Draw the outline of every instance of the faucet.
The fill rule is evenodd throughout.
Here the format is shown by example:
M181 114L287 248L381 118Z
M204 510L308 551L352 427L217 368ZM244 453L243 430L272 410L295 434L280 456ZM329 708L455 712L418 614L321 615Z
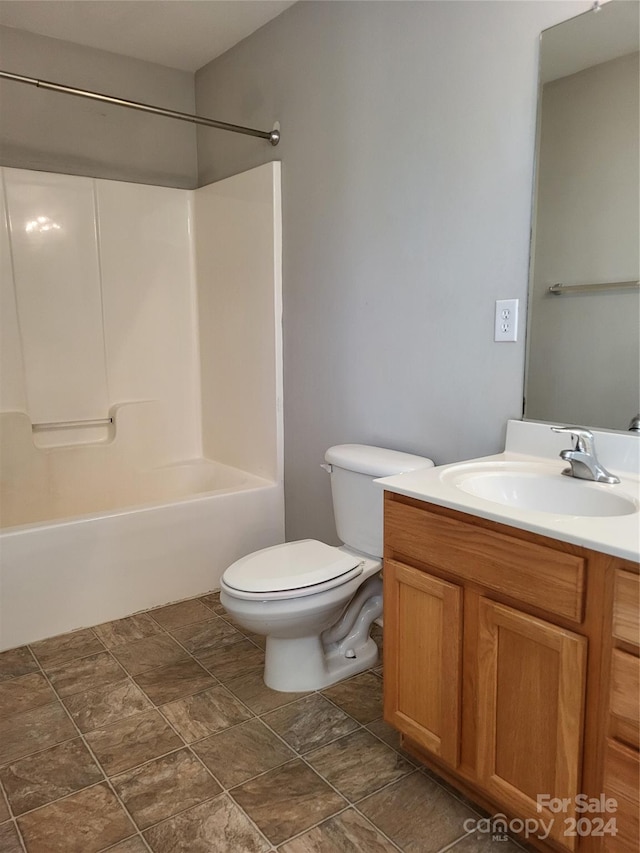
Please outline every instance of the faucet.
M633 417L628 427L628 431L634 432L640 434L640 413Z
M615 484L620 482L619 478L611 474L601 465L596 456L593 433L589 429L581 427L550 427L554 432L571 435L575 440L575 448L562 450L559 454L561 458L569 463L569 467L563 470L562 474L580 479L609 484Z

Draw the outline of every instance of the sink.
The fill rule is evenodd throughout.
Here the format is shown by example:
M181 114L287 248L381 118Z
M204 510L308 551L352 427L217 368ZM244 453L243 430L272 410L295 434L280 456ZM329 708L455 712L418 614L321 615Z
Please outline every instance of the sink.
M558 515L592 517L623 516L639 512L639 505L633 498L615 491L616 486L598 484L563 476L558 472L539 472L523 469L510 470L503 468L487 469L463 465L450 469L449 476L443 473L443 480L447 480L466 493L485 500L516 508Z

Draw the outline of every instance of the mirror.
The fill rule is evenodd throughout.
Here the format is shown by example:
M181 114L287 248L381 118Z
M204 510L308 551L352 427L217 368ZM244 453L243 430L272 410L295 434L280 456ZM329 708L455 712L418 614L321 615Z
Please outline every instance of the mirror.
M603 6L544 31L541 38L536 172L529 294L524 418L626 431L632 418L640 411L640 324L639 117L640 84L639 61L640 3L614 0ZM556 294L548 289L559 284Z

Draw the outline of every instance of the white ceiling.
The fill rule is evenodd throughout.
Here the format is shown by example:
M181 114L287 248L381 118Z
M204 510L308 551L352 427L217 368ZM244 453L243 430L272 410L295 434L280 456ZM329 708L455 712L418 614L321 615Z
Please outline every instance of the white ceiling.
M295 0L0 0L0 24L55 38L109 51L175 68L193 72L224 52L292 5Z

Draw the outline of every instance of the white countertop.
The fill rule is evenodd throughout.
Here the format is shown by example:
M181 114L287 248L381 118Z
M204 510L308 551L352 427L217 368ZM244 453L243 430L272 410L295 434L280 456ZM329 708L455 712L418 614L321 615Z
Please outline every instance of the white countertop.
M496 469L517 467L524 470L533 466L546 475L561 477L566 464L557 457L557 450L568 446L567 437L554 434L548 439L549 425L509 421L506 449L500 454L432 468L421 469L380 479L375 481L386 490L543 535L636 562L640 556L640 513L636 511L625 515L601 516L581 516L519 508L474 495L460 488L458 472L462 474L481 463ZM640 448L640 437L620 435L620 441L603 432L602 447L606 452L598 454L602 463L622 480L619 484L609 485L566 478L572 488L606 490L613 494L630 499L640 509L640 477L638 473L638 452ZM523 443L533 448L536 455L522 452ZM595 432L597 453L599 434ZM532 436L534 441L522 441ZM535 427L546 431L535 432Z

